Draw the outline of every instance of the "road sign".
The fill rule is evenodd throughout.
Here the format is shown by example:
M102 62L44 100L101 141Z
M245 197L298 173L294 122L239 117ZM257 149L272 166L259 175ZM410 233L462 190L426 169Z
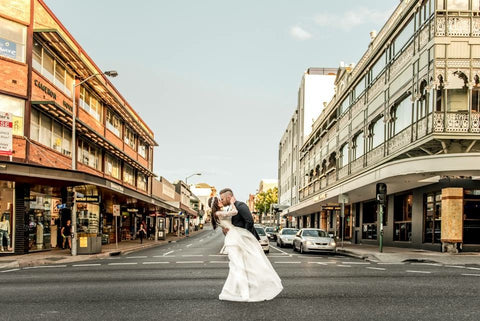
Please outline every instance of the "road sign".
M113 207L113 216L120 216L120 205L114 204Z

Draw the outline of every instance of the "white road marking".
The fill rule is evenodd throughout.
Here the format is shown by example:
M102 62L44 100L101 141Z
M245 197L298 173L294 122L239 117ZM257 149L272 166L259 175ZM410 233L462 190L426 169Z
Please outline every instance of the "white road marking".
M197 255L194 254L190 255L182 255L182 257L203 257L203 255Z
M143 262L142 264L146 265L149 264L168 264L171 262L167 262L163 261L164 262Z
M327 263L321 262L307 262L307 263L312 264L325 265L329 265Z
M171 251L170 251L166 253L163 254L163 256L168 256L166 255L170 254L174 252L173 250Z
M345 265L340 264L336 266L340 267L352 267L350 265L346 265Z
M204 239L200 239L199 242L205 241L204 240Z
M385 271L387 269L383 268L370 267L366 267L366 269L377 270Z
M18 268L14 268L16 269L11 269L3 271L0 271L2 273L6 273L21 270Z
M342 264L346 264L349 265L347 264L360 265L370 265L370 263L366 262L342 262Z
M480 270L480 268L471 267L467 267L467 269L472 270Z
M282 250L281 250L278 248L272 245L270 245L270 247L278 251L287 255L288 255L292 256L290 254Z
M111 266L120 265L135 265L138 263L136 262L124 262L122 263L110 263L107 265L113 265Z
M67 265L43 265L45 266L41 266L27 267L23 269L32 269L49 268L58 268L67 267Z
M411 265L428 266L442 266L442 264L436 263L411 263Z
M464 276L473 276L480 277L480 274L461 274Z
M392 263L394 262L387 263L389 262L383 263L381 262L376 264L381 265L403 265L406 263Z
M463 269L467 268L465 266L451 265L445 265L445 267L452 268L458 268Z
M224 257L227 255L223 254L218 254L216 255L210 255L208 256L215 257Z
M407 273L418 273L429 274L433 272L428 271L424 271L410 270L406 270Z
M221 264L227 264L230 262L226 261L211 261L208 263Z
M147 258L147 256L131 256L129 257L125 257L128 259L136 259L143 258Z
M298 261L291 261L293 262L285 261L276 261L273 263L280 264L299 264L302 262Z
M75 264L71 266L76 267L88 267L95 266L99 266L102 264Z
M189 247L193 245L194 244L190 244L186 245L186 247Z
M180 264L202 264L205 262L201 261L178 261L175 263Z

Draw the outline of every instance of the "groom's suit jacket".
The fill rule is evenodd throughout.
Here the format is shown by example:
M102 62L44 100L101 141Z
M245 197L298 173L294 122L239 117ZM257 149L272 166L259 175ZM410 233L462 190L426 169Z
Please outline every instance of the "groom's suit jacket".
M248 207L245 203L238 201L237 200L234 204L237 209L238 213L238 214L232 217L232 224L235 226L239 227L244 228L252 233L257 239L257 240L261 240L257 233L255 227L254 229L254 224L253 217Z

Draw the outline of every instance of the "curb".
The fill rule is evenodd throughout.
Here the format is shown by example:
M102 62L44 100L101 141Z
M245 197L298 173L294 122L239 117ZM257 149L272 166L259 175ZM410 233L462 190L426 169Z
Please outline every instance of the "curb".
M344 249L338 249L337 247L337 254L344 255L344 256L353 257L359 259L365 260L369 260L369 255L365 255L356 253L352 251Z

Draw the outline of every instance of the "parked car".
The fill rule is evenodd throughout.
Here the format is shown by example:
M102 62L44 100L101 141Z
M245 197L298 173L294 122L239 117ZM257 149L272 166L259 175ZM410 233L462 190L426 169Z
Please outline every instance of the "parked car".
M269 240L276 240L276 228L274 227L267 227L266 226L265 231Z
M336 253L336 243L334 239L330 236L324 230L311 228L306 228L298 231L293 241L293 247L294 251L300 251L300 253L304 253L313 251L330 252Z
M283 229L279 231L276 238L277 243L277 247L278 246L282 248L288 245L288 246L292 246L293 242L293 238L294 240L296 233L300 230L293 228L283 228Z
M266 233L264 228L260 226L255 226L256 231L260 238L259 242L261 246L265 253L269 253L269 240Z

